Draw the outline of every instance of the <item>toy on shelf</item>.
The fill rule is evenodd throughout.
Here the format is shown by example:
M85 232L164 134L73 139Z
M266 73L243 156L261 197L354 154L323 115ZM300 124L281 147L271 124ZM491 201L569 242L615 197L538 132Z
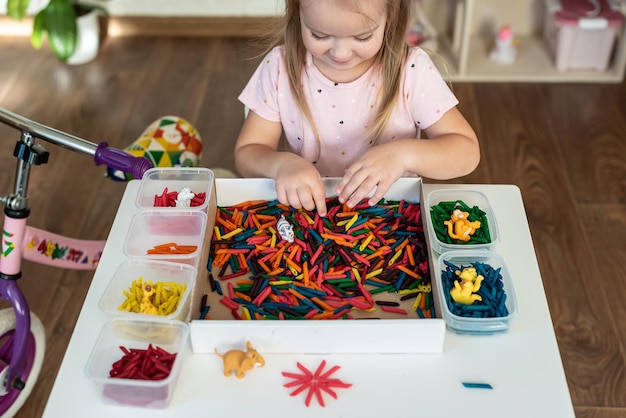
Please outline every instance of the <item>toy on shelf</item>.
M438 48L437 33L433 25L430 23L422 6L422 0L414 0L412 3L412 8L411 12L413 17L409 23L409 28L406 37L407 44L411 46L418 46L433 51L437 51Z
M261 367L265 366L265 361L261 354L258 353L253 347L249 341L247 343L247 351L243 351L234 349L228 351L222 355L218 351L215 347L215 352L217 356L223 359L224 369L224 376L228 377L234 371L238 379L245 377L245 372L254 368L257 364Z
M516 55L515 41L512 29L510 25L504 25L499 28L497 35L495 46L490 55L491 60L501 64L511 64L514 62Z

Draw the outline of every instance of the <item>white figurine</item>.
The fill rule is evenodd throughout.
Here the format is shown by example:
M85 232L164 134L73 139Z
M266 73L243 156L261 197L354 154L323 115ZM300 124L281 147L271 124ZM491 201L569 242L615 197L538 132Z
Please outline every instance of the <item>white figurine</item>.
M278 221L276 226L279 234L281 238L289 242L290 243L294 242L294 238L293 225L288 222L282 214L281 217Z
M191 201L195 196L195 194L188 188L182 188L180 192L178 194L176 200L176 207L190 207L191 205Z
M510 25L503 25L498 31L495 48L490 52L490 59L501 64L511 64L514 62L516 55L516 50L514 44L513 32Z

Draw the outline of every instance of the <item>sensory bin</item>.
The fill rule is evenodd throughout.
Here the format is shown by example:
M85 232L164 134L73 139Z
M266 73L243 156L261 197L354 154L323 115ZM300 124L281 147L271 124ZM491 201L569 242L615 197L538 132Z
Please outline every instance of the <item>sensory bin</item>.
M331 197L328 203L329 215L323 220L314 212L294 210L277 204L273 181L266 179L216 179L216 206L209 208L210 243L207 262L208 270L204 287L197 287L191 309L191 342L194 353L212 352L215 346L251 339L264 353L279 352L305 353L328 352L373 353L441 352L445 323L435 313L427 248L422 225L420 200L421 179L409 178L396 182L379 206L360 205L354 210L348 210ZM278 223L282 216L293 229L293 243L280 237ZM339 179L324 179L329 197Z
M314 212L293 209L280 204L277 200L245 202L239 205L218 208L215 230L211 241L209 264L212 268L210 279L212 291L221 295L220 303L230 308L234 319L332 319L380 318L381 314L410 315L425 318L434 316L427 251L421 221L420 205L402 201L387 201L370 208L365 202L350 210L333 197L327 200L328 216L322 219ZM293 230L293 242L283 239L278 231L281 217Z

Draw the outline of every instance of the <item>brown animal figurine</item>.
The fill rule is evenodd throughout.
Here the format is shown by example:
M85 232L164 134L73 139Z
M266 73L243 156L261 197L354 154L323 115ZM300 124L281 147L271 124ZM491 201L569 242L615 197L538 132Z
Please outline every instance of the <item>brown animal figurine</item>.
M239 350L230 350L221 355L215 347L215 352L219 357L223 359L224 369L224 375L227 377L231 375L233 370L238 378L243 378L245 375L245 371L253 369L256 364L259 364L259 368L265 366L265 360L253 347L249 341L247 343L247 350L246 352Z

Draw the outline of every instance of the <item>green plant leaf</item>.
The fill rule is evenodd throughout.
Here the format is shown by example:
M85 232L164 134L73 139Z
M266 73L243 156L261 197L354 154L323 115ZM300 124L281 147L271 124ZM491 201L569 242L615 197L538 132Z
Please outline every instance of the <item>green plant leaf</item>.
M44 11L40 11L35 17L33 25L33 30L31 34L31 38L30 38L32 46L36 49L40 49L43 43L43 35L45 24L45 15L46 15Z
M76 15L73 7L69 0L51 0L45 9L44 29L47 33L50 47L54 54L63 61L67 60L74 52L76 48L77 38L77 28Z
M14 19L18 20L22 20L25 16L30 0L7 0L7 15Z

